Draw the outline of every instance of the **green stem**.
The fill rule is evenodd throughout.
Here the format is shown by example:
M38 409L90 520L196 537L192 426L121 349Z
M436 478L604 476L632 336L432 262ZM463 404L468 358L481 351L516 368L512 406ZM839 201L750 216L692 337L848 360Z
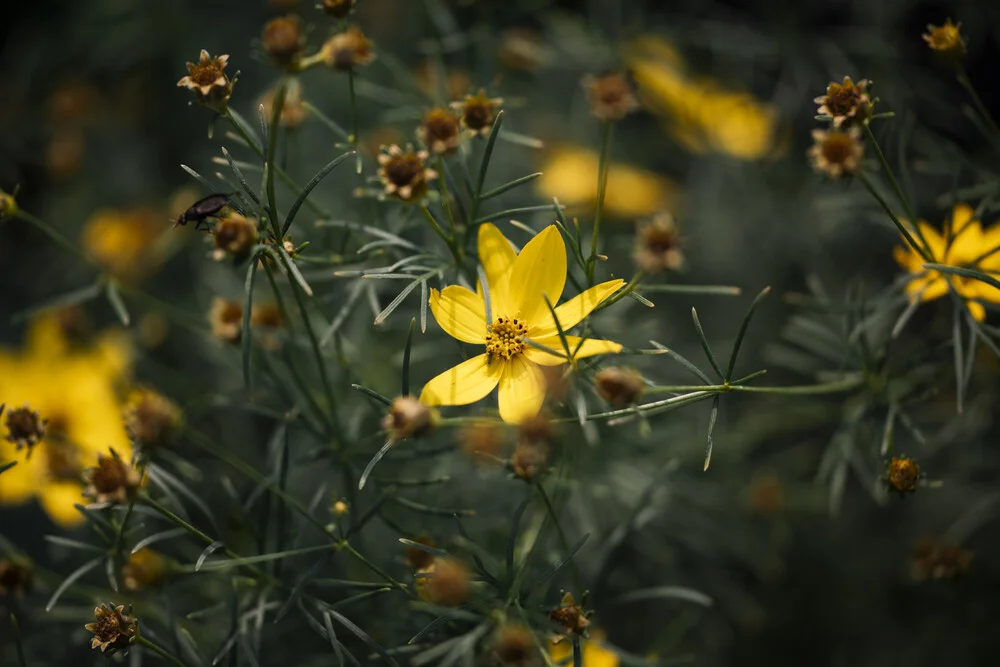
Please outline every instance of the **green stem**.
M613 124L605 121L602 128L602 142L599 160L599 167L597 197L593 229L592 245L587 267L587 271L589 286L593 286L594 282L593 278L597 254L600 228L606 191L610 159L610 152Z
M275 171L278 167L275 163L280 125L280 116L283 109L287 89L284 77L279 84L274 98L272 118L268 132L268 144L265 159L265 187L268 204L268 212L270 219L270 224L276 243L281 243L283 239L280 223L278 219L274 180Z
M637 289L646 275L644 271L639 270L623 288L600 304L595 308L593 312L598 312L612 305Z
M166 650L153 642L147 639L140 634L136 639L138 643L154 652L169 662L180 667L187 667L186 664Z
M994 120L972 84L972 83L964 69L959 69L957 79L961 86L968 92L977 111L987 123L993 131L1000 137L1000 128Z
M863 378L853 377L837 381L812 385L800 385L780 387L769 387L731 383L712 385L696 385L656 386L647 388L644 393L650 395L669 393L700 391L706 391L716 393L740 392L794 395L817 395L842 392L857 388L864 383Z
M344 549L365 566L395 588L404 591L413 598L416 595L404 584L396 580L390 575L369 560L359 552L351 545L345 541L342 544Z
M924 246L918 244L904 224L898 219L882 196L876 190L868 177L862 172L858 172L857 177L875 198L890 217L908 244L912 248L926 260L931 262L935 261L932 255ZM920 225L915 225L918 229Z
M456 235L454 216L450 204L445 175L444 160L442 156L438 156L437 160L439 189L442 200L442 206L448 218L450 230L450 236L454 239Z
M18 208L13 213L14 216L31 224L41 231L58 245L80 259L86 264L96 268L100 268L95 261L74 244L60 232L44 221L25 211Z
M354 69L352 66L348 71L349 93L349 99L351 128L348 140L352 145L356 146L358 141L357 122L357 110L355 86L355 74Z
M454 237L449 236L435 219L426 204L421 204L420 208L424 216L435 232L448 247L455 261L456 267L461 272L474 283L475 281L475 274L465 265L463 253L461 248L455 241Z
M571 545L566 535L552 503L547 493L542 484L535 484L539 494L542 499L548 513L556 527L557 531L563 551L568 556L571 549ZM573 570L575 587L580 589L579 572L575 558L570 563Z

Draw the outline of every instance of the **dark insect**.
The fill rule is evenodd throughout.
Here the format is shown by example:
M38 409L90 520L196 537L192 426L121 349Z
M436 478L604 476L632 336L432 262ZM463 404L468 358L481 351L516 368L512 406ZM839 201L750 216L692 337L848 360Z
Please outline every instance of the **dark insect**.
M229 198L235 193L213 193L197 201L193 204L184 212L180 214L174 226L183 226L190 222L196 222L196 229L200 229L202 224L204 224L207 218L214 216L224 207L228 204Z

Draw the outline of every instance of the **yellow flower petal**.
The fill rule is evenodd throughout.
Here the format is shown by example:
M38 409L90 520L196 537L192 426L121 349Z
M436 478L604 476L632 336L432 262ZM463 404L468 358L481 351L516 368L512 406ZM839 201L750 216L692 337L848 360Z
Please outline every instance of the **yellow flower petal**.
M921 220L918 225L924 240L926 240L932 255L937 261L942 261L945 256L945 241L941 234L934 227ZM916 239L919 244L919 237Z
M500 380L504 364L498 361L488 365L487 354L482 354L461 363L435 377L425 385L420 395L420 401L427 405L465 405L478 401L490 393Z
M511 309L508 299L508 286L517 254L509 241L493 223L485 223L480 226L478 234L478 253L489 285L491 306L495 318L497 314L509 313Z
M455 339L474 344L485 344L486 323L485 306L482 297L459 285L450 285L440 292L435 289L430 290L429 303L435 319L444 331Z
M36 445L30 459L26 459L24 450L17 454L13 445L4 441L0 447L0 465L16 460L17 464L12 468L0 474L0 505L13 505L22 503L31 498L39 487L39 479L44 453L37 449L42 445Z
M982 304L977 301L969 300L966 304L970 313L976 321L981 322L985 320L986 313L985 308Z
M547 338L533 339L537 344L555 351L561 356L554 355L542 349L531 347L525 349L524 354L531 362L545 366L553 366L567 362L565 349L559 336L558 335ZM615 354L621 351L622 345L616 342L598 339L587 339L580 345L581 337L566 335L566 343L575 359L579 359L600 354Z
M625 280L617 279L595 285L555 308L555 312L559 322L559 326L565 331L578 324L602 302L608 298L625 285ZM529 335L539 338L553 335L558 333L558 329L552 319L551 313L546 310L539 319L531 321L534 326L530 330Z
M565 245L556 226L549 225L525 245L516 259L509 284L509 293L510 303L516 314L507 312L508 316L517 317L530 325L543 319L551 319L545 297L554 305L558 302L564 289L567 269L567 261ZM494 317L504 314L494 309Z
M74 504L86 504L82 494L82 488L79 484L71 482L51 482L39 491L39 499L43 508L54 522L64 527L71 527L79 524L84 521L83 515L75 509Z
M517 355L504 365L504 371L499 382L499 410L502 420L508 423L517 424L538 414L544 401L546 384L542 373L537 365L527 360L524 355Z

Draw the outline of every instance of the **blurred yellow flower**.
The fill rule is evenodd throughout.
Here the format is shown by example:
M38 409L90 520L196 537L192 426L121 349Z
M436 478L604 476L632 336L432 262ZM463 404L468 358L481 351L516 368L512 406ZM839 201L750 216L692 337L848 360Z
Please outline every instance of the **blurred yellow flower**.
M30 328L25 349L19 353L0 349L0 402L12 406L28 405L48 421L44 438L32 448L30 457L17 453L14 444L0 439L0 463L17 459L17 465L0 475L0 505L22 504L36 497L54 522L71 527L84 520L73 504L84 504L82 478L84 469L96 463L98 453L112 447L127 459L133 452L122 421L122 403L117 389L131 369L132 361L127 341L120 332L108 332L100 336L90 348L71 347L55 315L47 315L35 321Z
M140 279L153 273L158 268L162 258L155 243L165 227L161 222L161 216L149 208L140 207L129 209L105 209L97 211L85 223L80 242L85 253L99 264L115 279L128 281Z
M599 155L590 149L572 146L553 149L540 169L543 175L536 180L538 193L547 199L558 198L559 202L571 208L591 206L597 202ZM607 189L605 194L604 211L610 215L623 218L634 218L647 216L661 210L671 210L676 206L677 187L672 181L650 171L619 163L609 165Z
M646 106L654 113L665 116L669 119L668 129L677 141L689 151L699 153L714 151L745 160L756 160L768 155L776 148L777 112L773 105L764 104L747 93L727 90L711 79L691 79L683 70L683 64L672 47L655 38L646 37L633 44L626 59Z
M582 656L581 667L619 667L619 655L604 647L603 642L605 638L604 633L598 630L590 633L590 638L582 641ZM550 642L549 651L552 661L558 665L573 666L572 641L567 639L557 643Z
M539 232L517 255L511 244L493 224L485 223L479 227L478 249L488 285L490 312L488 317L485 296L480 286L477 294L459 285L450 285L442 291L431 289L429 303L436 322L452 337L468 343L485 346L485 352L469 359L430 380L422 390L420 401L427 405L466 405L482 399L498 386L500 416L505 422L519 423L537 415L544 401L546 384L540 366L556 366L567 361L557 325L565 331L578 324L600 304L625 284L621 279L603 282L556 307L564 289L567 271L567 259L565 245L555 224ZM622 346L616 342L565 335L565 339L575 359L620 351ZM553 318L545 297L554 307L557 320Z
M951 224L951 243L936 229L923 220L917 223L936 263L957 267L973 268L996 275L1000 268L1000 223L984 230L979 220L974 220L974 210L969 206L961 202L953 208ZM1000 290L981 281L956 275L946 275L936 270L924 269L926 260L910 247L894 247L894 257L901 267L913 274L913 278L905 287L911 302L935 300L949 293L949 282L958 295L964 299L970 312L977 321L984 321L986 312L981 300L1000 304Z

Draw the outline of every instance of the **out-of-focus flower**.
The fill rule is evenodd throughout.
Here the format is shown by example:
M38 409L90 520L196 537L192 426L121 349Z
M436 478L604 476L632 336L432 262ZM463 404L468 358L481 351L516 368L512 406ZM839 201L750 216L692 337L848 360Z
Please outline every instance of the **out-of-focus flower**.
M284 325L280 308L274 303L254 305L251 312L250 323L255 330L254 334L265 349L276 350L280 348L281 343L279 338L276 334Z
M327 66L342 71L347 71L359 66L370 65L375 59L375 54L371 43L359 28L352 26L347 30L332 37L324 43L319 53L322 60Z
M965 550L954 544L949 543L938 537L922 536L915 544L911 560L911 575L915 581L924 581L930 579L939 580L943 579L950 580L956 579L966 574L970 568L973 557L972 552Z
M0 350L0 402L10 406L27 404L47 421L45 435L34 445L31 457L18 452L14 444L0 438L0 462L17 460L18 464L0 475L0 505L16 505L37 498L48 515L58 524L69 527L82 522L84 517L73 507L83 501L81 478L85 463L110 446L131 457L131 445L122 422L122 403L117 390L126 380L131 368L131 353L127 340L120 332L111 331L98 335L90 346L84 347L67 339L57 317L50 314L35 320L30 326L25 350L18 352Z
M500 106L503 102L503 98L490 98L482 88L476 95L467 95L464 100L451 103L452 108L461 112L461 123L471 135L487 136L490 132Z
M424 150L414 151L410 145L405 152L398 144L384 148L378 157L379 168L377 173L383 184L386 194L408 202L421 200L428 193L428 181L438 178L437 172L427 167L426 162L430 154Z
M406 559L409 566L416 571L422 570L430 566L433 562L435 558L433 554L425 550L415 546L408 546ZM415 537L412 541L432 548L437 546L436 542L428 537Z
M16 449L27 448L29 457L31 448L44 437L46 420L41 417L38 412L31 409L27 404L22 407L7 409L5 423L7 431L6 440L14 445ZM0 416L4 413L5 405L0 403Z
M546 65L551 58L551 54L540 34L535 30L525 27L516 27L506 30L501 36L501 41L498 52L498 58L503 65L511 69L529 72L536 70Z
M15 214L18 209L15 196L0 189L0 221Z
M211 232L215 249L212 255L215 260L222 260L228 255L238 262L246 258L258 240L257 221L249 219L235 212L230 212L220 219Z
M460 561L451 557L438 556L434 558L430 565L418 571L417 590L421 598L433 604L451 607L459 606L467 600L471 589L470 574L468 567Z
M508 624L501 627L497 632L493 645L494 655L502 665L514 667L522 667L536 663L538 651L532 634L521 625Z
M516 477L529 482L535 479L547 470L550 448L546 441L527 438L521 438L518 442L511 457L511 468Z
M487 278L493 321L487 321L484 295L457 285L450 285L442 291L431 289L429 301L434 318L446 333L461 341L485 346L485 351L430 380L421 391L421 401L429 405L466 405L480 400L499 386L499 409L501 418L508 423L519 423L538 414L545 397L545 382L538 365L559 365L569 361L557 352L563 349L563 342L546 300L555 306L555 315L564 332L575 326L625 284L623 280L611 280L592 287L562 305L556 306L564 290L567 266L565 245L556 226L552 224L538 234L516 254L511 244L493 224L485 223L479 227L478 243L479 257ZM571 351L576 350L574 359L619 352L622 346L615 342L566 335L565 339ZM537 345L529 345L524 338L528 338Z
M891 487L896 491L900 493L911 493L915 491L920 479L921 471L920 466L913 460L905 456L901 456L892 458L887 467L886 474L886 479Z
M669 212L663 211L658 213L647 223L640 228L637 235L634 256L635 261L642 270L650 274L655 274L667 270L678 270L683 266L684 258L680 248L680 235L673 217Z
M930 48L937 52L941 57L953 62L959 62L966 54L966 45L960 31L961 23L953 24L949 17L943 26L927 25L928 32L921 36Z
M450 153L457 149L460 144L461 134L461 128L459 120L451 110L447 108L440 107L432 109L425 115L422 123L417 130L417 136L432 153L439 155Z
M48 101L49 115L49 121L54 126L67 123L79 125L89 116L94 106L94 102L101 96L94 85L83 79L71 79L59 83L53 91Z
M275 64L281 67L292 67L298 59L303 46L303 23L299 16L292 14L272 19L265 24L261 36L261 46Z
M86 486L83 492L84 496L93 500L94 504L121 504L134 498L142 482L142 476L132 465L122 460L119 454L112 448L109 456L102 452L97 453L97 466L85 470L85 478Z
M611 163L608 169L607 184L604 202L604 211L610 215L623 218L638 218L648 216L662 210L672 210L677 206L678 188L673 182L652 172L621 163ZM541 196L549 200L554 197L572 209L593 206L597 200L598 186L599 154L584 147L566 146L552 150L540 168L543 175L536 180L536 189Z
M181 87L185 87L195 92L198 103L220 112L225 110L232 93L233 83L225 73L229 55L221 55L213 58L207 50L202 49L198 64L187 62L188 75L182 78L177 85Z
M86 629L94 634L92 641L92 648L100 648L103 653L111 653L128 648L133 638L137 633L137 625L134 617L124 614L124 605L113 606L103 602L94 612L96 621L85 626Z
M833 179L837 179L846 174L855 174L860 170L864 153L863 146L860 140L860 131L855 127L850 127L846 131L836 130L828 131L815 129L812 134L815 144L808 150L808 155L815 170Z
M168 443L181 424L182 413L178 405L154 390L146 387L140 387L132 390L129 395L124 412L124 421L126 430L137 446L144 452L151 452L163 447Z
M773 474L761 474L753 477L745 492L745 504L752 513L762 516L768 516L776 514L785 508L785 495L784 488L779 478Z
M84 134L79 128L71 126L58 126L53 128L53 132L45 151L45 163L49 174L56 179L66 179L76 174L82 163L85 147Z
M209 320L213 336L221 341L232 344L236 344L240 342L242 334L243 306L239 300L228 300L217 296L212 302L209 313Z
M81 240L83 250L112 276L118 280L134 281L152 274L158 269L161 261L156 241L163 229L162 218L152 209L141 207L129 209L102 209L92 215L84 225Z
M11 596L22 598L30 591L33 580L33 571L27 562L19 559L3 558L0 561L0 597Z
M288 84L278 123L287 128L294 129L300 127L307 119L309 114L302 97L302 87L298 79L292 79ZM271 88L259 99L259 105L264 106L264 116L270 119L273 115L273 108L277 91Z
M983 271L1000 271L1000 253L993 252L1000 244L1000 224L996 224L984 230L980 221L974 219L974 210L969 206L961 202L954 207L947 228L951 230L950 241L935 228L922 220L918 222L920 232L928 245L935 262L957 267L975 267ZM923 267L928 262L909 246L894 248L894 257L901 267L913 275L913 279L906 285L906 292L911 302L935 300L948 294L950 283L958 295L964 299L970 312L977 321L984 321L987 312L981 301L1000 304L1000 290L981 281L956 275L946 275L939 271Z
M328 15L340 19L345 18L354 7L355 0L322 0L321 6L324 12Z
M614 367L609 367L598 372L595 379L595 385L598 392L604 400L614 407L622 408L634 404L642 394L645 388L645 384L641 375L633 369Z
M122 579L126 589L135 591L151 587L161 582L167 574L167 561L163 555L149 548L143 548L127 556L129 560L122 566Z
M476 420L475 422L461 429L458 433L458 442L463 452L475 462L479 463L483 461L482 455L497 457L501 454L506 444L504 429L493 420Z
M634 93L632 85L623 73L612 73L599 76L588 76L583 79L583 85L585 89L592 114L600 120L607 122L617 121L639 109L640 105Z
M842 83L830 82L825 95L815 98L814 102L819 105L817 114L831 117L834 128L839 128L846 123L850 124L857 123L867 124L873 114L874 106L867 91L868 81L862 80L855 84L850 77L845 76Z
M467 71L461 70L450 70L446 73L438 69L432 61L424 60L416 70L414 76L419 87L431 99L453 100L464 96L472 87L472 80Z
M572 635L582 635L590 626L588 615L570 592L565 592L558 607L550 611L549 618L563 629L563 637L558 638L553 644L561 643L562 638Z
M338 500L333 504L332 511L333 515L339 518L346 516L350 510L348 504L342 500Z
M620 660L617 654L603 645L605 637L603 631L591 631L589 638L583 641L581 667L618 667ZM573 651L571 642L550 642L549 653L553 662L558 665L573 665Z
M413 396L399 396L394 399L382 423L383 427L390 432L392 440L397 441L410 437L419 437L427 433L434 428L438 420L437 411L429 407Z

